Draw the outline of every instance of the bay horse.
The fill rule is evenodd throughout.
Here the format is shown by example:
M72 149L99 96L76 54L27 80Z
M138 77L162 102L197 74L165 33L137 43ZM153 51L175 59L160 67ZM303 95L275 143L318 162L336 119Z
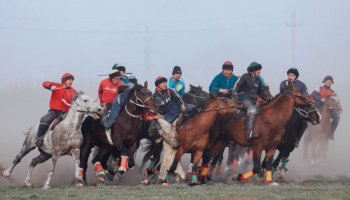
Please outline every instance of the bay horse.
M64 120L52 129L53 122L44 137L44 142L41 148L39 146L40 155L32 159L25 181L25 185L28 187L32 187L31 180L31 175L33 170L36 165L42 163L51 158L52 158L51 167L45 184L43 188L47 189L50 188L50 182L53 175L56 163L59 157L66 155L70 155L73 157L75 164L75 177L76 181L75 183L76 187L81 187L83 183L81 170L79 167L79 160L80 146L83 140L81 131L81 127L85 114L92 114L94 118L99 118L99 114L102 114L102 108L97 101L95 101L90 97L79 91L78 97L72 104ZM22 149L13 162L12 166L3 172L2 175L6 177L10 176L11 173L15 166L20 162L23 157L31 151L36 148L35 142L38 129L38 124L34 127L30 128L23 143Z
M167 172L163 173L164 169L164 166L169 166L172 164L172 160L164 165L159 164L160 160L161 153L164 147L163 142L156 143L154 140L158 138L150 138L148 133L148 129L147 125L143 125L147 128L142 128L143 137L139 138L142 139L144 138L148 140L147 144L142 148L146 153L144 157L140 168L140 172L142 171L147 161L152 157L150 165L146 172L147 175L145 180L140 183L143 184L149 184L155 177L155 173L159 172L159 177L162 181L166 176ZM190 110L186 110L183 117L185 121L193 116L194 116L201 107L201 106L209 101L210 94L203 90L201 86L194 86L190 84L190 89L185 94L182 98L185 104L186 105L190 105ZM172 155L171 151L175 151L174 153L175 155L176 150L172 150L171 147L166 146L166 150L170 153L166 153L169 158L163 159L162 163L169 160ZM182 172L180 166L176 172L182 177ZM170 168L166 168L167 171ZM193 157L191 155L191 160Z
M157 143L155 143L155 139L150 137L148 133L149 122L145 122L144 121L140 139L147 139L148 141L144 147L143 148L144 152L146 152L142 161L142 163L140 167L140 172L144 167L147 161L152 157L153 166L158 165L160 159L160 155L162 150L162 146L163 146L161 142ZM189 118L197 113L197 109L199 108L205 103L209 100L209 99L210 94L204 91L203 90L201 86L194 86L190 84L190 88L188 92L186 92L182 98L186 106L187 105L193 105L192 109L188 111L186 111L184 118Z
M304 138L304 159L308 159L308 154L309 146L311 146L311 162L318 161L323 158L325 158L327 153L331 131L331 115L332 109L339 114L342 112L342 108L340 102L337 97L333 96L329 96L326 100L324 105L321 111L320 110L322 118L320 124L308 128L307 132Z
M197 174L199 161L201 160L204 150L207 146L211 139L215 137L209 134L209 130L214 123L217 117L223 115L227 114L231 114L237 111L237 101L233 99L229 99L220 97L211 97L208 103L202 106L203 110L198 113L194 116L184 121L177 130L178 136L179 146L177 149L174 160L168 172L168 175L166 179L166 183L170 185L170 175L173 175L178 164L181 158L184 153L193 153L194 159L192 174L192 180L190 185L195 185L198 183Z
M217 140L210 149L203 160L204 172L205 172L211 158L225 147L228 141L233 141L238 144L244 146L250 146L253 152L253 157L254 169L242 175L241 174L236 178L246 183L252 176L261 172L261 155L263 150L265 150L266 163L265 180L265 184L274 184L272 180L272 165L273 157L278 145L282 141L286 126L293 113L295 106L303 106L310 107L314 106L315 102L313 97L306 94L302 94L299 90L293 87L290 83L287 91L279 94L268 103L260 107L260 110L254 125L254 131L259 132L259 137L248 141L245 136L245 119L236 119L231 116L223 117L217 120L212 130L210 131L222 133L226 136L226 139ZM201 177L206 174L201 172Z
M125 106L121 109L120 113L111 129L111 138L113 145L110 144L105 133L105 128L101 125L100 120L95 120L87 117L82 126L83 142L80 148L80 166L83 170L83 178L86 182L86 172L88 159L92 148L97 145L98 150L92 161L95 167L98 183L104 183L106 175L105 171L107 160L111 153L113 152L117 154L117 156L121 158L119 172L124 173L135 165L134 156L135 152L137 149L135 144L137 141L141 125L143 121L141 115L144 110L148 109L155 113L156 104L151 91L137 83L130 91L126 91L129 93L129 98Z

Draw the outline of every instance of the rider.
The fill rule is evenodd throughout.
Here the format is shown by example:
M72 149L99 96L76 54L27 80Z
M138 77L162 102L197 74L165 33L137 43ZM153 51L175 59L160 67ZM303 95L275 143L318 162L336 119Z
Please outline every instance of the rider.
M327 98L331 96L336 96L336 92L331 89L332 84L334 84L333 77L329 75L328 75L326 76L325 76L323 81L324 85L320 87L313 91L312 96L314 96L316 101L316 104L319 110L323 110L322 109L325 104ZM334 110L332 108L331 112L331 116L332 120L331 125L331 130L330 139L333 140L334 140L334 134L339 122L340 118L339 114Z
M171 89L170 90L167 86L167 79L164 77L160 76L156 78L155 83L156 88L153 96L158 105L157 110L161 115L164 115L164 120L170 123L172 123L179 116L181 112L185 112L186 110L184 103L180 97ZM160 126L157 122L153 120L151 125L149 131L152 134L156 128L159 133L163 133L164 132ZM170 141L166 141L170 144L171 146Z
M231 61L225 61L223 65L222 66L222 72L219 74L215 76L210 85L209 90L210 93L216 96L223 97L231 97L233 88L238 79L238 77L233 74L233 65Z
M182 98L185 93L185 84L182 79L181 81L182 72L181 68L178 66L174 66L172 73L172 77L168 79L168 88L170 88L174 90L177 94L178 95Z
M112 70L117 70L121 73L120 80L126 84L129 82L128 77L126 74L126 67L124 65L116 63L112 68Z
M247 68L248 73L243 74L236 83L234 87L234 93L237 93L242 103L243 107L247 110L246 129L246 139L249 140L259 137L259 134L253 131L254 124L257 113L257 109L255 105L259 98L264 99L266 98L263 92L263 88L264 84L260 76L262 67L262 65L253 61Z
M106 111L110 110L111 107L114 100L118 93L118 87L122 86L120 85L126 85L120 80L121 72L115 69L109 74L109 78L107 78L101 81L100 84L98 91L98 94L101 106L105 108Z
M40 123L38 129L37 138L35 143L39 147L43 145L43 138L51 123L56 119L64 115L69 109L73 101L76 98L77 94L76 90L72 86L73 81L75 76L69 73L64 73L61 79L61 83L58 83L46 81L42 83L43 87L52 91L50 102L50 109L46 115L41 118Z
M282 81L280 85L280 93L281 93L288 89L288 85L290 81L291 82L295 88L299 89L302 93L308 93L307 87L306 86L303 82L298 79L299 75L298 69L296 68L289 68L287 72L287 80ZM292 117L287 126L287 130L290 129L296 129L296 136L295 147L298 147L302 136L305 131L307 127L307 123L297 111L294 111Z

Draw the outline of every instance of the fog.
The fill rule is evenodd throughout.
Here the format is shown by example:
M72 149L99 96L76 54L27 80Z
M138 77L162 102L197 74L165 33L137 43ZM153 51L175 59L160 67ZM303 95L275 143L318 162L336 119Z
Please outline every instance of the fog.
M310 92L320 85L324 76L330 74L335 78L334 89L338 94L344 109L334 141L330 142L327 160L314 167L304 166L301 156L303 143L291 156L290 171L295 177L302 177L306 175L349 176L350 162L346 153L349 149L350 136L347 132L349 117L349 103L347 67L350 55L350 26L349 1L315 1L288 0L284 1L271 0L267 1L186 1L182 0L174 2L146 1L70 1L66 0L49 3L43 0L23 1L0 0L0 108L1 112L0 121L0 159L1 167L8 167L20 149L25 136L23 134L29 127L39 122L40 117L47 113L50 93L41 87L41 83L46 80L59 82L62 73L69 72L75 75L74 87L96 98L98 85L101 78L97 75L108 73L115 62L125 64L127 71L134 73L141 82L148 80L152 91L154 79L160 75L170 77L173 66L181 66L186 86L190 84L201 85L206 91L214 76L221 71L221 66L225 60L232 60L235 66L234 74L240 75L246 71L246 67L253 61L261 63L263 67L262 75L270 86L273 94L278 92L279 83L286 78L286 71L294 62L300 73L300 79L306 83ZM57 185L70 183L72 179L74 165L70 157L64 157L58 164L53 180ZM13 184L22 184L30 159L39 153L35 149L14 169ZM33 174L34 184L42 184L47 176L48 162L35 169ZM292 13L295 13L295 59L293 59L292 24ZM71 170L72 177L66 176L67 170ZM2 183L11 181L0 177ZM62 181L57 177L65 177Z

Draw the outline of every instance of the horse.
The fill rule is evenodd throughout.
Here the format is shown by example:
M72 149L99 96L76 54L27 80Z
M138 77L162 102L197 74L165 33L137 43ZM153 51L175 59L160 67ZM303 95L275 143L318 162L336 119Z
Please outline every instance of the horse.
M287 124L293 113L295 106L304 106L309 107L314 106L315 102L314 98L306 94L302 94L299 90L293 87L290 83L287 91L279 94L268 103L260 107L260 110L254 125L254 131L259 132L259 137L248 141L245 136L245 119L236 119L231 116L223 117L219 120L217 120L212 130L214 132L223 133L226 137L225 139L217 140L214 144L208 151L205 158L203 158L203 165L201 166L207 167L209 162L213 155L215 155L225 147L228 141L233 141L238 144L244 146L250 146L253 152L253 157L254 169L244 174L239 174L237 179L243 182L247 182L252 176L261 172L261 155L263 150L265 150L266 163L265 179L265 183L274 185L275 184L272 180L272 163L273 157L278 145L282 140ZM318 113L309 116L314 117L319 114ZM206 175L201 173L201 176Z
M85 114L91 114L95 118L99 118L99 116L102 112L102 108L99 103L81 92L79 92L77 99L72 104L64 120L52 129L53 122L44 137L44 142L42 147L39 147L40 155L36 157L31 161L29 170L25 180L25 185L28 187L32 187L31 180L31 175L33 170L36 165L42 163L51 158L52 158L51 167L47 179L43 188L47 189L50 188L50 182L53 175L56 163L59 157L66 155L69 155L73 157L75 164L75 177L76 181L75 183L76 187L81 187L83 183L81 171L79 167L79 162L80 146L83 140L81 130L80 130ZM30 128L27 133L21 150L14 160L12 165L1 174L5 177L9 176L16 165L20 162L23 157L31 151L36 148L35 142L38 129L38 125Z
M194 153L194 160L192 174L192 180L190 185L194 185L198 184L197 174L198 166L199 162L202 157L204 149L206 148L210 141L210 139L215 138L215 136L209 134L209 130L216 120L217 116L221 116L227 114L231 114L237 111L237 101L233 99L229 99L220 97L211 97L208 103L202 106L203 109L193 117L186 120L177 129L179 145L176 152L175 157L171 166L170 167L166 181L167 184L170 184L170 175L173 175L179 161L184 153Z
M148 128L142 128L143 132L142 136L140 139L144 138L148 140L147 144L142 148L146 153L144 157L140 168L140 172L142 171L147 161L152 157L150 166L147 170L147 176L145 180L140 183L143 184L149 184L151 180L155 178L154 174L160 171L159 176L160 180L164 179L166 175L166 171L169 167L172 162L171 158L175 155L176 150L173 150L170 146L168 147L166 143L163 145L164 142L160 142L156 143L154 138L150 138L148 132L147 133ZM185 104L193 107L189 110L184 113L184 121L193 116L194 116L197 111L203 104L207 102L209 98L209 93L203 91L202 86L194 86L190 84L190 89L182 98ZM164 155L167 155L167 158L162 160L163 165L159 164L160 159L160 155L164 147L166 151L166 154L164 150ZM181 178L183 174L181 169L178 169L177 171Z
M318 161L323 158L325 159L328 148L329 140L331 132L331 115L332 109L339 114L342 112L342 108L340 102L337 97L333 96L329 96L326 100L324 105L321 111L320 110L322 118L320 124L308 128L307 133L304 138L304 159L308 159L308 152L310 144L311 146L311 162Z
M297 134L301 132L303 133L307 127L307 124L304 128L303 124L299 123L294 124L289 122L286 128L286 130L283 138L281 142L277 147L279 153L277 157L273 162L272 167L273 165L273 171L279 170L281 179L284 179L284 175L287 170L286 166L289 159L290 154L295 148L295 146L296 140L300 139L298 138ZM321 115L318 112L316 106L312 106L310 107L299 107L295 108L295 114L297 114L301 115L302 119L307 121L314 125L318 124ZM266 165L266 161L265 158L262 164L262 168L265 169ZM310 117L310 115L314 114L318 113L315 117ZM282 159L282 164L280 168L278 168L278 166L281 161Z
M97 145L98 150L92 161L95 166L97 179L99 184L104 183L106 174L105 172L107 160L112 152L117 153L116 156L121 158L119 169L120 173L124 173L135 165L134 156L136 149L136 143L140 132L140 128L143 121L141 117L143 111L148 110L155 112L156 104L151 92L145 87L137 84L128 92L130 97L128 101L122 109L112 128L111 139L112 144L111 145L105 133L105 129L101 124L99 120L88 118L84 121L82 126L83 140L80 150L80 166L83 170L83 180L86 181L86 172L88 159L92 148Z

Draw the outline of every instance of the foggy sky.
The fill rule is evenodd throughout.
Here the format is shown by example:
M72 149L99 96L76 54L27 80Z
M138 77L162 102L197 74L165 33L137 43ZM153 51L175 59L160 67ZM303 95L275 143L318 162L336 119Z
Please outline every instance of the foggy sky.
M24 1L0 0L0 94L2 115L0 123L3 128L2 136L9 136L10 141L2 139L0 147L0 158L9 147L14 149L6 159L0 161L8 164L19 148L24 138L21 132L37 122L48 108L49 92L41 89L41 82L45 80L58 81L63 73L72 72L76 78L73 87L86 91L90 96L97 97L97 85L102 78L96 75L108 73L115 62L124 64L129 72L133 72L140 81L148 80L152 90L155 77L159 75L170 77L174 64L181 66L186 84L202 85L206 91L211 81L221 70L221 66L226 59L234 62L236 75L242 75L252 60L261 63L263 67L262 74L276 95L280 81L286 78L286 72L292 62L292 37L290 24L293 11L299 25L296 29L296 66L300 72L300 79L306 83L310 92L320 84L326 74L334 75L335 83L334 87L342 101L344 110L337 135L337 141L330 146L334 147L332 156L349 149L346 142L349 138L346 125L349 115L348 74L350 43L350 0L292 0L280 1L276 0L256 1L187 1L183 0L173 1L159 1L151 0L125 1L105 0L101 1L81 0L64 0L56 1L38 0ZM20 99L24 91L26 99ZM21 116L14 113L24 112ZM14 107L8 106L15 103Z

